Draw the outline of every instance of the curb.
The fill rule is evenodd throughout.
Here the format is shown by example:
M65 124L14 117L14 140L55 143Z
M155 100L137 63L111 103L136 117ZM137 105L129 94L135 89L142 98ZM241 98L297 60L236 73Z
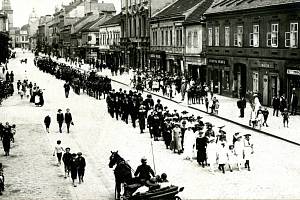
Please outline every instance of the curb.
M235 121L229 119L216 115L209 113L206 112L200 109L187 105L180 105L194 110L196 110L206 114L210 114L209 115L220 119L234 124L242 127L249 130L255 131L255 132L263 134L280 140L290 143L294 145L300 146L300 143L295 142L279 136L275 135L272 134L267 132L256 129L253 128ZM146 90L146 92L153 95L164 99L167 100L171 101L178 104L182 103L161 95L153 93L153 92ZM113 79L111 79L112 81L120 84L123 85L130 87L129 85Z

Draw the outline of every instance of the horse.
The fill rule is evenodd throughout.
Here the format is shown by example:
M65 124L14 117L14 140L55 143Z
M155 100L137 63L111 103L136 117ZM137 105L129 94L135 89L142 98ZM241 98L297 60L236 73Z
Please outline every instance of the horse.
M115 196L117 200L118 199L120 198L121 186L122 183L125 183L129 185L133 183L132 172L131 174L132 169L128 163L118 154L118 151L115 152L111 151L110 161L109 163L109 167L112 168L113 168L115 164L116 166L114 170L115 180L116 188L116 192Z

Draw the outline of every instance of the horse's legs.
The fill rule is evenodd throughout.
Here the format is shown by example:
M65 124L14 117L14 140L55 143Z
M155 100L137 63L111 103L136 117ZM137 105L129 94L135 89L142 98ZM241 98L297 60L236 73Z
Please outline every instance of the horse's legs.
M120 182L116 180L115 196L115 199L120 199L121 185L121 183Z

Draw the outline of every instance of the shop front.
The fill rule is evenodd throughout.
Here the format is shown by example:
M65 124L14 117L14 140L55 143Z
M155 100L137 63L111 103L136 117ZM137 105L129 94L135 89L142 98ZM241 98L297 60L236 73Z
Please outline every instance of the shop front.
M201 83L201 85L206 82L207 78L207 71L206 62L205 58L194 57L190 56L186 56L185 59L185 76L191 78L198 83Z
M298 98L300 97L300 65L296 68L297 67L292 68L288 68L287 71L287 90L288 94L287 95L288 103L290 103L291 97L294 88L295 93ZM298 103L298 108L300 105L300 103Z
M228 65L228 60L224 59L220 59L208 58L207 63L207 83L213 92L219 94L227 96L231 96L230 83L231 77L230 68Z

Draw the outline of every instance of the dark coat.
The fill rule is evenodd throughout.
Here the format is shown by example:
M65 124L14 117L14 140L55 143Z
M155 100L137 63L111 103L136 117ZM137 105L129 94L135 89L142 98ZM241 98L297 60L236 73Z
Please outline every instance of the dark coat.
M48 125L50 125L51 121L51 118L48 116L46 116L44 120L44 123Z
M63 113L58 113L57 116L57 120L59 123L63 123L64 119L64 117Z
M67 123L71 123L72 121L72 117L71 113L65 113L65 122Z

